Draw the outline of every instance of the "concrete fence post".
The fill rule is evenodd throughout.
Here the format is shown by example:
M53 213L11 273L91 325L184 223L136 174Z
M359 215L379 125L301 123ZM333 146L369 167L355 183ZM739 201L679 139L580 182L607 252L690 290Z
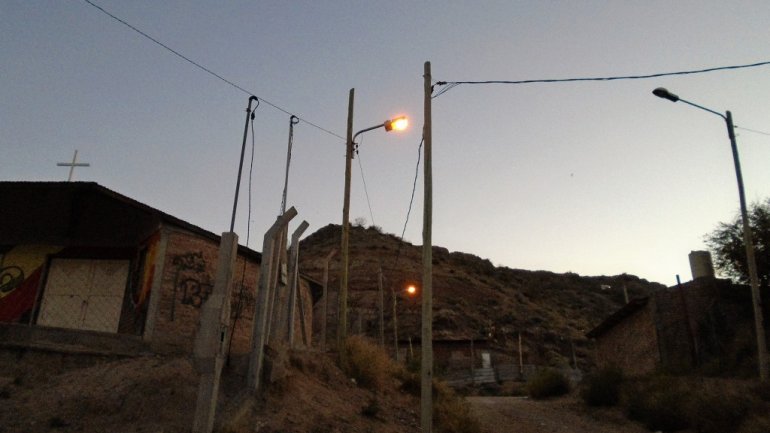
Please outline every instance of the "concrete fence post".
M278 270L273 268L274 261L273 256L279 254L276 250L276 237L297 213L296 209L292 207L279 217L270 229L265 233L263 243L263 253L258 286L257 301L252 333L252 341L247 380L247 386L254 393L258 392L263 365L264 349L269 333L269 305L272 298L272 288L273 274L277 274Z
M294 349L295 318L295 314L297 302L298 271L299 245L299 239L304 232L309 226L308 222L303 220L299 227L293 233L291 239L290 254L288 266L289 289L288 310L288 338L290 347ZM303 336L304 334L304 326L303 328Z
M226 354L230 317L230 297L232 289L232 276L237 254L238 238L236 234L231 232L222 233L219 253L216 277L212 293L201 308L199 328L194 344L193 357L195 367L201 373L196 406L192 432L197 433L210 433L213 429L221 372Z

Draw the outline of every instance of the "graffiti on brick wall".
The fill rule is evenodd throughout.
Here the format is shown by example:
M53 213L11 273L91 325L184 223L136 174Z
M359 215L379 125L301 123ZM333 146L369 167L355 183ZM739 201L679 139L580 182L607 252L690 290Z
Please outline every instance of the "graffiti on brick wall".
M205 300L209 297L213 288L213 282L207 270L207 263L201 251L176 255L172 257L172 265L175 269L174 284L173 292L175 301L172 305L171 312L171 320L174 321L175 308L176 300L179 299L179 302L184 305L190 305L196 308L200 308Z
M12 248L2 255L2 263L0 263L0 322L23 322L28 320L33 307L42 272L47 256L63 249L57 246L33 245L20 245Z

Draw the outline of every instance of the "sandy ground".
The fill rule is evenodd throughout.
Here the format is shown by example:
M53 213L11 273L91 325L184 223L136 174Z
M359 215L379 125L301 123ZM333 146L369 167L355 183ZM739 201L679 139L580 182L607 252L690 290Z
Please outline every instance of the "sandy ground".
M485 433L650 433L640 425L629 421L618 411L605 409L587 410L572 395L556 399L537 401L519 397L468 397L467 399L482 425Z

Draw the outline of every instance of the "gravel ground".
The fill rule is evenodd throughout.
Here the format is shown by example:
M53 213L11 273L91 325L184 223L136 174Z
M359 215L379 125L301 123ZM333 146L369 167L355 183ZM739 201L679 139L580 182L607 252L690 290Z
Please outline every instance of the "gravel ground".
M539 401L518 397L471 397L467 398L474 412L478 417L486 433L650 433L640 425L627 420L618 410L604 409L586 409L573 395L561 398Z

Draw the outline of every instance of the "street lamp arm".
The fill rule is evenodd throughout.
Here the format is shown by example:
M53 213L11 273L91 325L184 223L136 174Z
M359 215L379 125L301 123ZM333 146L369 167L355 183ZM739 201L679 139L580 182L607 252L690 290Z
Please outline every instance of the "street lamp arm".
M361 130L355 133L355 134L352 139L352 142L355 143L356 138L361 134L372 130L380 128L385 126L385 122L381 124L377 125L367 128Z
M710 109L691 102L680 98L679 101L683 102L687 104L703 110L711 113L716 115L720 117L724 120L726 121L727 119L725 115L719 112Z

